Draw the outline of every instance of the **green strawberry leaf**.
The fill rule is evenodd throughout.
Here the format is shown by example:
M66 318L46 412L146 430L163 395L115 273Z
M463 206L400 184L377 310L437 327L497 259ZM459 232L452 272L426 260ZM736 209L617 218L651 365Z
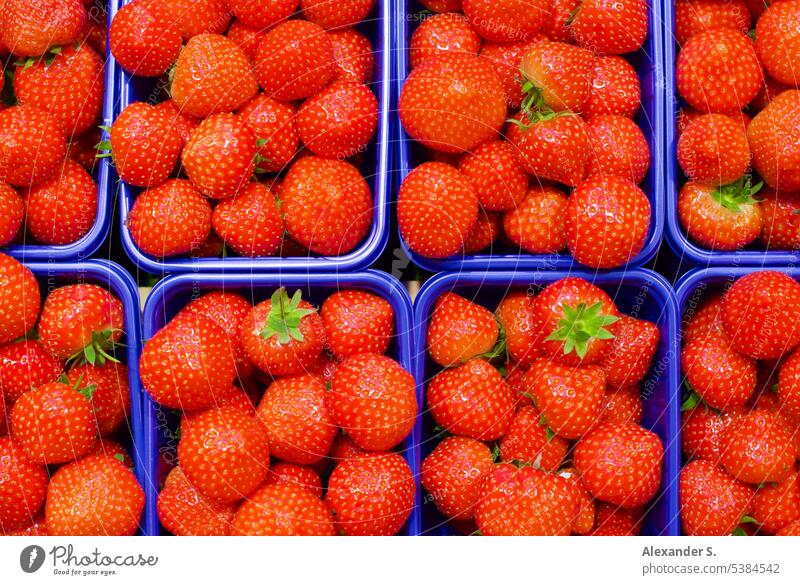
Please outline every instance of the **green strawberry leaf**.
M580 303L574 308L565 303L562 305L563 317L558 321L556 330L547 337L546 341L564 341L563 352L565 356L574 351L581 359L586 356L590 342L594 339L606 340L613 339L614 335L605 328L618 321L619 317L602 313L602 303L598 302L589 307L584 303Z
M315 312L315 309L303 309L299 308L302 297L299 289L290 299L285 288L281 287L273 293L271 299L272 305L265 324L260 333L261 337L266 340L275 337L278 345L286 345L295 340L301 342L305 340L299 328L303 318Z

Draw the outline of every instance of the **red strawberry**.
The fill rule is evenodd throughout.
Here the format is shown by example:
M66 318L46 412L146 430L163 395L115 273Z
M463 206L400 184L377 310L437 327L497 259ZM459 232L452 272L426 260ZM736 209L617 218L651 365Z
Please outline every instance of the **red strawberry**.
M798 485L798 474L796 469L785 479L773 485L768 485L758 488L753 499L752 516L760 524L759 531L766 534L775 534L785 527L800 519L800 485Z
M420 0L420 4L429 10L436 13L460 11L462 8L462 0Z
M723 299L723 294L716 293L702 300L698 305L695 310L691 312L687 312L683 334L683 340L687 342L696 338L702 338L714 334L720 334L724 336L724 331L721 318L721 314Z
M608 384L613 387L618 388L640 382L646 375L658 347L660 332L657 326L652 322L636 319L622 314L616 326L615 336L609 351L600 362L600 367L605 371Z
M257 139L258 149L258 169L268 172L278 172L287 167L297 153L299 145L299 136L295 119L296 109L293 104L280 102L263 94L259 94L240 108L237 112L246 125L250 127Z
M727 339L719 335L710 335L706 337L690 340L681 351L681 367L688 383L704 402L713 408L721 410L744 405L754 393L756 386L756 364L754 360L736 352Z
M572 533L582 535L589 533L593 529L595 522L595 511L596 505L591 495L583 486L580 480L580 475L574 467L567 467L558 471L558 475L568 480L572 485L574 490L578 492L580 496L580 503L579 508L573 520L572 529Z
M795 421L800 420L800 353L794 351L780 366L778 384L777 390L780 403L780 412L791 420Z
M259 46L254 65L254 72L266 96L282 101L292 101L310 97L322 90L333 78L336 72L332 40L322 28L314 23L301 20L291 20L278 25L266 33Z
M556 187L545 185L532 187L518 207L505 213L503 217L503 225L506 235L512 242L531 254L557 254L566 247L566 214L568 203L568 197Z
M253 398L248 392L237 386L232 386L231 388L215 396L212 408L230 407L246 415L255 415L256 409ZM183 410L182 412L180 424L183 429L189 426L194 418L207 411L207 408L196 410ZM258 401L256 396L256 402Z
M543 422L542 415L535 406L530 405L519 408L505 435L499 443L500 454L503 461L508 462L515 461L530 464L539 469L550 472L554 472L558 470L566 457L569 447L569 443L564 437L554 436Z
M463 0L463 11L470 22L484 39L497 42L527 41L545 25L550 4L549 0Z
M322 157L343 159L353 156L363 151L374 135L377 128L378 118L378 101L368 86L345 81L333 83L304 102L299 109L297 116L297 126L300 138L309 150Z
M41 55L53 46L70 44L78 39L87 19L87 13L81 0L5 0L3 8L4 24L0 33L2 44L11 49L16 56L24 57Z
M350 436L340 432L335 438L334 443L328 456L329 459L335 463L354 457L365 452L364 450L357 446Z
M539 348L537 344L537 333L534 328L535 319L534 296L528 291L509 292L501 301L495 312L495 317L505 334L506 350L513 361L523 368L528 368L540 355Z
M231 524L236 508L235 504L217 502L207 497L192 485L180 467L175 467L169 474L158 496L157 503L158 519L166 530L177 536L226 536L230 534Z
M201 121L182 112L172 99L157 103L155 107L165 113L171 121L173 127L177 132L181 139L181 149L188 142L189 138L194 131L200 124Z
M610 268L623 265L638 254L644 245L650 227L651 207L649 199L633 182L616 176L603 174L590 177L576 187L571 196L567 210L566 232L570 251L576 261L594 268Z
M40 309L40 296L38 283L32 272L18 261L0 252L0 280L4 283L0 290L0 313L3 317L0 321L0 344L7 343L23 336L31 329L36 322Z
M194 36L205 33L224 34L231 19L231 15L227 8L225 0L161 0L171 18L182 34L184 41L188 41Z
M604 398L599 420L620 423L632 422L638 424L642 423L644 405L641 398L640 389L638 384L633 384L614 389L607 389Z
M25 393L48 382L55 382L63 372L63 365L48 352L39 340L24 340L0 347L0 394L4 394L7 401L12 404Z
M506 142L497 140L485 143L475 148L462 159L458 168L466 177L474 189L481 207L489 211L502 211L513 210L524 200L528 190L528 175L520 168L512 147Z
M372 44L367 37L355 29L345 29L336 31L330 31L328 35L333 45L333 50L337 73L334 78L335 81L350 81L365 84L371 82L375 65L375 61Z
M594 497L625 508L637 508L648 502L657 492L661 484L661 474L663 454L663 446L658 436L635 423L624 423L602 422L581 439L575 448L574 455L575 466L581 474L584 485Z
M797 86L797 76L793 66L800 54L798 50L798 42L800 38L797 29L797 24L800 19L800 9L791 3L784 5L776 2L775 6L770 5L768 9L759 17L756 27L756 50L762 63L772 77L782 83L792 86Z
M327 0L301 0L300 4L305 18L327 29L339 28L354 25L364 20L372 10L377 0L352 0L344 5L334 6Z
M582 113L588 119L601 114L609 114L633 117L639 108L641 99L641 84L637 73L633 66L624 58L616 56L600 56L596 59L591 76L591 83L588 97L583 107Z
M589 120L590 140L592 151L588 172L589 176L604 174L616 175L624 179L628 179L638 184L643 180L649 168L650 162L650 151L648 142L639 126L628 117L615 115L598 115Z
M797 212L800 208L800 195L796 192L777 192L767 187L759 192L760 202L758 206L762 216L762 228L760 240L767 249L778 250L784 249L789 250L800 249L800 216Z
M90 385L95 387L90 399L99 436L109 435L118 430L127 419L130 409L130 393L127 367L119 363L108 362L102 365L83 364L73 367L67 374L67 380L71 386Z
M145 501L144 492L132 472L116 459L103 456L89 456L62 467L53 475L48 488L48 495L45 508L47 529L51 535L72 536L109 535L132 536L138 528Z
M718 462L720 458L720 437L723 429L727 426L731 419L741 413L743 409L735 408L729 408L727 412L721 413L714 411L702 403L687 410L689 405L684 406L681 419L681 441L683 453L686 458L706 459L714 463Z
M350 252L360 244L371 228L373 215L373 202L370 188L356 167L346 161L326 159L314 156L309 156L299 160L290 168L281 186L280 195L288 235L303 246L318 254L336 256Z
M421 471L421 483L430 494L435 505L444 516L451 519L468 520L474 517L474 508L479 496L481 485L486 477L492 472L494 465L491 452L485 444L477 440L464 437L451 436L443 440L423 461Z
M4 183L0 183L0 246L5 246L14 240L18 233L24 218L24 204L22 199L18 193L11 187Z
M514 396L517 407L521 408L532 404L532 400L528 397L524 379L527 369L513 362L506 362L503 367L505 370L505 380L511 389Z
M232 41L223 36L214 34L201 34L191 38L181 52L172 77L171 96L175 103L182 112L195 117L204 118L216 113L235 111L258 93L258 83L252 72L250 62L244 52Z
M428 353L435 362L446 367L460 364L490 352L498 340L498 324L493 314L487 309L457 294L448 292L442 295L437 301L432 313L428 327Z
M718 114L704 114L692 121L678 139L677 156L682 169L691 181L714 187L735 182L742 177L749 167L750 161L750 152L743 126L728 116Z
M490 248L500 235L501 231L501 214L488 212L481 210L475 224L466 237L464 242L463 253L468 255L478 253L488 248Z
M523 110L528 110L531 106L546 107L556 112L566 111L580 112L588 98L596 56L589 50L569 44L556 42L543 42L532 45L523 56L521 69L525 79L531 87L523 86L523 91L529 95L522 103Z
M395 315L391 304L386 300L368 292L356 290L341 290L330 295L323 303L320 312L326 329L327 347L340 359L366 352L383 354L387 351L395 332Z
M756 96L750 103L748 107L754 112L758 112L765 108L776 96L791 88L778 82L765 73L764 78L764 82L759 92Z
M483 483L475 510L475 517L481 534L489 536L550 536L569 535L580 508L580 494L567 479L530 467L517 468L511 464L498 464Z
M59 169L66 155L66 143L63 130L59 124L45 112L33 106L15 106L0 110L0 180L16 186L26 187L40 182L54 175Z
M750 511L753 492L751 487L735 479L711 462L702 460L689 462L682 470L680 476L680 495L682 528L685 534L696 536L722 536L732 534L741 520Z
M428 384L426 395L428 407L437 424L452 433L486 441L498 439L504 436L514 417L515 401L512 391L498 371L486 361L475 359L462 365L443 371L432 378Z
M121 462L128 468L133 469L134 465L133 461L127 450L118 442L114 440L106 438L100 438L86 455L101 455L107 457L113 458Z
M308 490L299 486L287 484L280 485L266 484L251 493L238 509L233 519L232 533L237 535L254 536L334 536L334 519L329 508L317 497Z
M45 501L48 479L47 471L43 466L32 463L23 455L20 446L16 444L9 438L0 438L0 534L6 535L29 524Z
M645 0L583 0L577 10L569 26L578 44L599 53L618 55L633 52L641 47L647 35L648 25L648 6Z
M274 25L290 17L295 11L298 5L298 0L249 0L224 0L230 10L231 14L248 26L262 30L270 28Z
M252 64L256 58L258 47L266 32L263 30L249 27L238 20L234 20L231 24L226 35L228 39L232 40L246 55Z
M795 460L795 446L791 432L778 414L763 410L755 410L736 417L723 429L720 438L721 463L725 470L739 480L758 485L770 482L778 482L786 478L792 471Z
M275 255L280 249L284 234L284 223L275 196L267 187L260 183L251 182L236 196L223 200L215 207L212 217L212 226L230 248L238 254L251 257Z
M710 30L724 28L732 29L747 34L751 27L752 18L746 3L742 0L729 0L721 2L717 0L676 0L674 8L675 16L675 36L678 44L683 45L695 35Z
M322 483L319 476L311 467L299 465L291 463L279 462L272 465L269 470L267 478L262 485L281 485L292 484L305 488L321 499L323 495Z
M594 527L589 534L593 536L635 536L640 534L644 513L643 509L624 509L601 501L597 501L595 523Z
M777 533L778 536L800 536L800 519L786 526Z
M753 157L753 167L768 186L781 191L794 191L800 189L800 130L795 122L800 112L800 90L787 90L773 99L766 108L757 114L749 125L747 131L748 140ZM780 144L782 148L776 148L775 144Z
M463 53L477 55L481 47L481 38L461 13L443 13L424 19L414 32L409 43L409 61L412 69L447 52Z
M549 13L542 31L551 41L568 42L572 42L572 35L568 25L574 13L580 4L580 0L551 0L549 8Z
M131 236L136 245L146 254L160 258L185 254L197 249L205 243L211 231L212 210L209 202L186 179L172 179L158 186L142 192L136 199L129 214L127 221Z
M147 0L133 0L120 7L113 19L109 31L109 42L112 55L126 71L139 76L156 77L165 73L178 58L181 51L182 36L178 26L164 3Z
M390 536L398 533L410 515L414 506L415 482L409 466L401 456L395 453L364 453L340 462L331 474L325 501L334 514L336 530L341 534L356 536Z
M529 49L531 45L551 40L543 34L539 33L532 38L530 42L498 43L484 42L480 50L480 57L489 62L500 80L506 94L507 105L515 110L519 108L525 96L522 91L521 76L520 70L523 56Z
M101 131L100 127L96 127L79 136L73 136L67 145L67 157L72 160L78 163L92 174L99 160L98 155L98 145L101 141Z

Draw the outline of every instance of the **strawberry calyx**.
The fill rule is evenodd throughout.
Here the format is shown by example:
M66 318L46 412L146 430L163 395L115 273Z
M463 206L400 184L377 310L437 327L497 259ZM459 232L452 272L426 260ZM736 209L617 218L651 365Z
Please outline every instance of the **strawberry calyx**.
M62 46L55 46L48 49L43 55L35 57L28 57L28 58L15 61L14 65L18 67L22 67L23 71L26 70L43 59L46 67L51 65L57 56L62 53Z
M523 129L527 130L534 124L538 122L552 120L559 117L566 116L574 116L578 114L567 111L555 111L545 103L541 88L538 87L528 78L523 69L520 69L523 98L520 106L520 110L527 117L528 123L514 118L507 119L508 122L516 125Z
M270 171L264 169L259 166L262 163L272 164L273 161L268 157L264 156L257 152L254 159L255 165L254 173L258 175L259 174L264 174ZM267 138L262 138L257 140L257 147L261 148L263 146L270 142L271 139Z
M549 427L546 419L544 414L540 414L539 425L545 427L546 435L547 442L550 443L555 436L554 431Z
M701 405L705 410L705 411L717 414L721 414L721 411L713 408L706 404L698 394L688 386L688 382L686 382L687 387L689 390L689 395L683 402L680 407L681 412L692 410Z
M756 523L757 525L758 521L756 519L750 516L743 516L740 520L739 524L730 535L735 536L748 536L748 535L743 528L741 524Z
M499 329L498 339L492 349L487 352L478 355L477 357L490 362L506 354L506 333L501 323L497 320L498 331ZM507 373L503 374L504 367L500 374L504 377L508 374Z
M59 378L59 382L70 387L87 398L89 400L91 400L97 388L97 384L90 384L82 387L84 375L80 374L74 384L71 384L66 374L62 374Z
M712 192L711 197L719 204L735 213L741 213L743 206L755 204L760 201L753 196L763 187L763 181L752 186L750 177L743 177L737 181L728 185L722 186Z
M613 340L614 336L606 327L618 321L619 317L605 314L601 312L603 305L600 301L590 306L580 302L574 309L566 303L562 304L563 318L559 319L556 330L547 337L547 341L564 341L563 352L565 356L574 350L581 359L588 352L589 342L595 339L600 340Z
M77 352L68 359L68 363L72 362L85 363L102 366L107 362L120 363L118 359L111 353L121 344L113 341L112 336L121 330L110 328L100 331L93 331L91 342Z
M273 293L271 299L272 305L265 324L260 333L261 337L266 340L275 336L279 345L285 345L294 340L302 342L305 338L300 330L300 323L305 316L314 313L314 309L307 309L298 307L302 300L301 291L297 290L290 300L285 288L281 287Z
M112 156L112 152L111 143L110 139L104 139L96 144L94 148L98 151L94 158L98 158L96 159L108 158ZM99 126L99 128L105 132L107 136L110 135L111 128L107 126Z

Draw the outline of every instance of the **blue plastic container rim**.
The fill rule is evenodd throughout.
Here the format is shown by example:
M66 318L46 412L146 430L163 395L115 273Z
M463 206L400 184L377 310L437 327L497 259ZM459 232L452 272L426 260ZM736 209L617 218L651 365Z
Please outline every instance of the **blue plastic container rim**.
M2 251L21 261L39 262L44 261L81 261L89 258L100 248L109 232L111 221L111 211L114 188L114 182L110 158L102 158L97 160L97 170L94 177L97 185L97 211L94 223L88 232L78 240L70 244L54 246L42 245L10 245ZM109 127L114 114L114 93L112 89L116 75L116 65L107 48L104 78L103 115L103 126ZM106 130L101 130L101 140L107 140L108 136ZM115 0L110 0L109 5L108 23L110 27L111 14L110 5Z
M258 272L267 270L285 272L315 272L356 271L366 268L378 259L388 242L390 176L391 172L391 127L389 114L392 100L392 73L391 60L392 42L390 18L390 0L379 0L376 37L378 41L375 51L378 77L370 85L376 92L379 104L379 119L375 143L367 148L376 150L374 176L365 178L371 186L374 207L372 228L363 242L354 250L345 255L332 257L316 256L283 258L279 257L177 258L160 259L144 254L134 242L126 224L137 190L119 180L119 211L122 246L130 258L140 269L153 274L197 272ZM116 79L113 85L117 109L111 117L115 117L131 103L140 99L135 88L134 77L115 64L113 56L107 57L117 71ZM110 19L129 0L110 0L109 15ZM118 180L114 171L112 180Z
M418 385L418 395L422 397L421 408L424 408L427 335L428 320L437 299L444 293L459 287L480 287L484 285L505 285L509 291L515 287L545 286L568 276L583 278L601 287L628 285L639 286L649 294L657 294L661 306L660 325L662 338L666 339L666 353L660 358L663 363L667 390L665 416L667 435L661 437L664 447L664 456L661 491L658 501L663 503L665 511L665 521L658 531L658 535L671 536L680 535L678 480L680 469L680 429L679 372L676 358L678 345L678 305L672 288L661 275L646 269L634 268L629 270L597 273L569 271L477 271L454 273L440 273L424 283L414 301L414 344L416 348L413 373ZM423 450L420 444L419 453Z
M636 118L648 139L651 152L650 170L642 186L650 201L652 209L650 232L641 251L626 264L630 266L641 266L650 261L659 249L664 232L665 188L664 152L666 108L661 78L664 60L664 31L660 22L663 0L647 0L650 8L648 37L644 47L650 50L649 58L643 54L644 48L639 51L650 64L650 69L638 72L642 81L642 101L650 100L652 111L648 118L643 106ZM408 256L415 264L430 272L466 270L503 270L544 268L562 270L572 267L583 268L569 253L536 255L524 253L518 254L483 254L459 256L445 259L433 259L422 256L410 250L401 235L401 245ZM409 72L408 53L409 21L407 6L412 0L396 0L394 18L396 46L395 69L395 105L397 105L404 81ZM403 129L396 115L396 155L397 173L396 190L411 169L411 140ZM647 126L653 131L647 133Z
M267 289L273 289L281 286L311 289L318 288L354 288L370 291L388 300L395 312L395 359L408 371L413 373L413 341L411 333L413 318L412 304L407 291L397 279L385 273L373 270L345 274L331 273L320 273L312 275L294 274L229 274L223 275L206 273L198 274L177 274L169 276L157 283L146 300L143 313L143 339L149 339L163 327L173 313L169 308L179 298L205 291L228 288L233 289L244 287ZM145 466L149 471L149 480L146 485L146 503L144 535L159 535L159 525L156 506L158 491L156 470L159 450L156 414L156 405L143 389L144 451ZM406 525L407 535L417 535L420 531L420 457L419 448L421 433L419 416L410 435L403 444L403 454L411 469L416 483L414 508ZM417 401L422 404L418 386Z

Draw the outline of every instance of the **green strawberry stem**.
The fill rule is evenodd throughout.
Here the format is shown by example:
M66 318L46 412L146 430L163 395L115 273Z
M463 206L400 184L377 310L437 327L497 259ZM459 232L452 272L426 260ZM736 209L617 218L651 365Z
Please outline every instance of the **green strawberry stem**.
M540 426L544 426L546 431L546 438L548 443L551 442L555 435L554 431L549 427L544 414L540 414L539 423Z
M763 181L752 186L750 177L743 177L735 182L718 188L711 194L715 201L724 207L736 213L742 212L742 207L746 205L750 205L760 202L753 196L763 187Z
M97 388L96 384L90 384L82 387L84 376L82 372L74 384L70 384L69 379L65 373L60 376L58 381L63 384L70 386L89 400L91 400Z
M476 356L490 362L499 357L506 355L506 347L507 343L505 330L498 320L497 322L498 330L498 340L491 350L483 354ZM506 373L500 372L505 377Z
M108 362L116 363L120 363L118 359L113 355L113 350L123 345L112 340L113 334L121 330L115 329L107 329L102 331L92 331L92 341L73 355L67 361L69 362L86 363L101 366Z
M304 338L300 329L300 323L304 317L314 312L314 309L303 309L298 307L302 299L300 290L296 291L290 300L285 288L281 287L274 292L271 298L272 305L265 324L260 333L261 337L266 340L275 336L279 345L285 345L294 340L302 342Z
M551 335L547 337L547 341L564 341L563 352L565 356L574 350L581 359L586 355L590 341L597 339L602 340L614 339L614 335L605 328L618 321L618 317L601 313L602 303L598 302L589 307L584 303L579 303L574 309L566 303L562 304L562 308L564 317L558 321L557 328Z
M754 518L750 516L743 516L740 521L738 526L734 530L732 533L733 536L746 536L748 535L745 531L741 525L743 524L754 523L758 524L758 521Z

